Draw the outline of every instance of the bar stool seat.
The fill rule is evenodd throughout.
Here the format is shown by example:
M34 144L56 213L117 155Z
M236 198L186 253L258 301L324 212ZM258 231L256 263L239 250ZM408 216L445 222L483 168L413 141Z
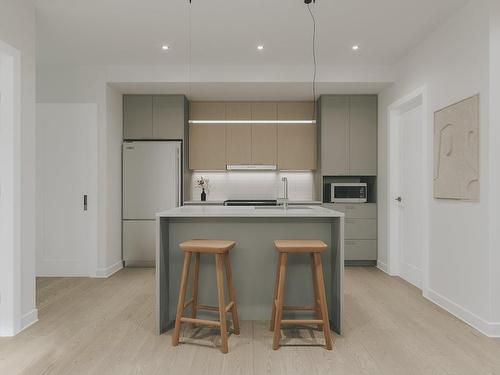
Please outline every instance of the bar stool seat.
M322 328L325 339L325 349L332 350L332 343L324 282L323 272L321 258L321 253L327 249L327 245L323 242L318 240L277 240L273 242L279 255L279 261L277 266L270 331L274 331L273 338L273 350L278 349L282 326L295 325L315 325L320 329ZM299 253L310 253L314 295L314 306L284 306L284 294L287 260L288 254L296 254ZM282 319L283 310L296 311L310 311L315 313L315 319Z
M220 328L221 341L221 350L224 354L228 352L228 338L226 316L228 312L232 312L233 329L234 335L240 333L236 302L235 301L235 292L232 280L232 273L229 255L229 251L235 246L235 242L226 240L190 240L182 243L179 246L184 253L184 260L176 316L175 326L172 338L172 345L177 346L179 342L181 323L188 323L192 325L204 325L218 327ZM218 292L218 306L198 305L198 290L200 258L200 254L214 254L215 258L217 290ZM192 286L192 297L186 302L186 293L188 281L191 258L195 253L195 259ZM219 320L214 320L198 319L197 314L198 310L205 310L219 313ZM225 305L224 280L224 273L223 268L225 268L226 278L228 290L229 303ZM191 305L191 317L184 316L184 310Z

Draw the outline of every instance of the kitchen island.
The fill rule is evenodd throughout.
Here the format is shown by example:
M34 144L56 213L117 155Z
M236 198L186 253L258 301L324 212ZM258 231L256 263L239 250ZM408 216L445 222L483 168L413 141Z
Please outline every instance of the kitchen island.
M178 246L181 242L191 239L220 239L236 241L236 245L230 254L233 271L233 277L240 320L269 320L271 316L276 265L278 257L273 241L279 239L315 239L324 241L330 248L322 254L323 268L331 326L334 331L341 334L342 326L344 259L344 213L316 206L267 207L183 206L156 214L157 230L156 271L156 333L161 334L174 325L183 255ZM285 293L286 305L304 305L311 304L313 297L311 269L308 256L304 254L289 256ZM206 255L201 257L199 292L200 303L214 305L217 300L213 256Z

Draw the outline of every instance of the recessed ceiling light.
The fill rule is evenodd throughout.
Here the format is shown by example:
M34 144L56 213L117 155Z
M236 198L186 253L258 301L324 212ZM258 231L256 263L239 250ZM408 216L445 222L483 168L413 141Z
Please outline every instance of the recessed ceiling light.
M257 48L259 50L263 50L264 48L264 46L262 45L258 45Z
M352 50L356 50L354 51L359 50L359 45L353 45L352 48Z
M169 46L165 44L164 45L163 44L161 48L163 49L161 50L168 50L169 48Z

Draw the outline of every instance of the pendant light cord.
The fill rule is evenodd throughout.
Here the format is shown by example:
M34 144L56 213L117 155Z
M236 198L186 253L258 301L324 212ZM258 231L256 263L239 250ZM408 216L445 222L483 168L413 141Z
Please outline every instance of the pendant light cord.
M191 0L189 0L189 3L188 8L189 6L188 15L188 44L187 48L188 62L188 87L187 92L188 100L190 100L191 96L191 89L192 67L192 16L192 12L191 8L192 8Z
M313 120L315 119L316 115L316 102L315 104L316 96L316 80L317 70L316 47L316 20L314 15L310 7L310 4L307 4L307 8L311 17L313 24L312 47L312 53L314 69L313 74L312 88L313 100Z

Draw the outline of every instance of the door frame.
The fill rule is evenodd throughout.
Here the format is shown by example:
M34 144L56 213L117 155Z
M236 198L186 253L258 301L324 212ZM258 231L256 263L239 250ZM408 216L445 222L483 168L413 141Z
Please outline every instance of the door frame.
M21 217L22 213L21 180L21 130L21 55L20 51L6 43L0 41L0 57L1 61L0 70L0 117L2 136L0 140L0 154L4 163L0 168L0 176L2 180L1 193L2 210L0 210L0 221L3 228L0 232L0 240L2 248L0 252L0 290L2 301L0 305L0 336L13 336L29 325L37 321L35 310L31 319L22 316L22 290L23 266L21 257L22 251L22 232ZM25 274L25 278L30 276Z
M423 86L391 104L388 108L388 125L387 140L388 148L387 169L388 173L387 206L388 219L387 234L388 241L387 246L387 254L388 258L387 265L389 274L395 276L400 274L399 264L400 256L400 210L394 199L399 195L400 181L400 165L399 161L400 143L399 133L400 119L402 114L421 106L422 110L422 118L421 137L422 141L421 150L423 156L422 169L422 201L420 207L422 207L422 217L425 224L422 228L422 292L424 296L428 296L429 284L429 210L432 181L430 170L432 155L430 144L429 129L430 124L428 116L427 89Z

